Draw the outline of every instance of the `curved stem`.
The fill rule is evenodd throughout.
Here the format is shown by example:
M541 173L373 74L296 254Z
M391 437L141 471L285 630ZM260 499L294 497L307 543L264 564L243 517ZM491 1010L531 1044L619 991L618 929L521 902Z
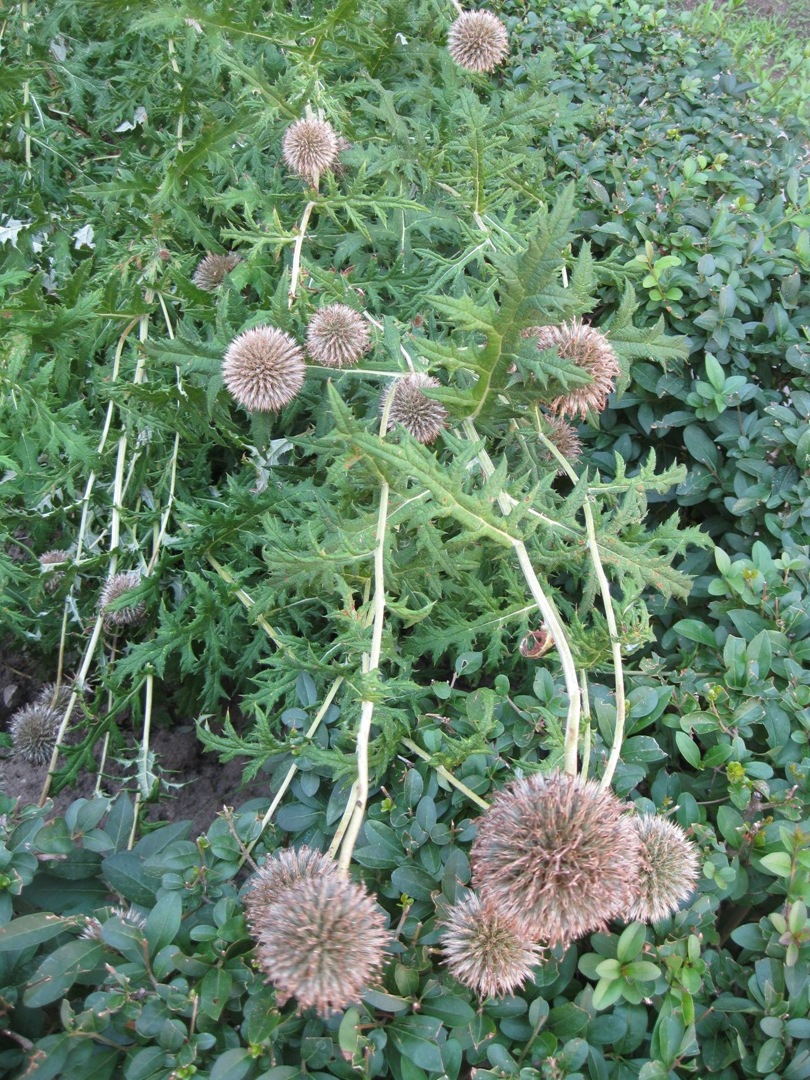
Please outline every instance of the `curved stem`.
M310 201L305 208L299 227L294 247L290 285L288 293L288 308L292 307L296 296L300 274L302 248L311 214L317 203Z

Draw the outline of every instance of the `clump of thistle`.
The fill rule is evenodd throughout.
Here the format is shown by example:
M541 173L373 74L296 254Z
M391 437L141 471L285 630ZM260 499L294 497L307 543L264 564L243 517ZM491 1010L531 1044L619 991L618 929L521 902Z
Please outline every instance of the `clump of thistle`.
M11 720L9 730L12 737L14 753L33 765L40 765L49 761L53 752L61 719L60 711L41 701L35 701L17 712Z
M140 584L140 574L136 571L113 574L105 584L100 595L98 604L105 629L111 631L142 622L146 609L143 601L136 601L113 608L113 604L133 590Z
M448 50L455 63L466 70L476 72L491 72L507 56L509 49L508 33L504 24L492 13L485 11L463 12L451 26L448 35Z
M604 926L611 919L624 914L637 891L640 865L640 839L622 804L610 791L600 791L596 783L560 774L536 775L514 782L496 796L489 810L481 816L471 854L474 882L483 899L514 925L525 938L555 945L567 943Z
M271 326L260 326L242 333L230 343L223 360L222 373L225 386L237 402L250 412L276 412L295 398L303 385L306 369L303 351L291 335Z
M316 184L322 173L336 164L341 147L339 136L327 121L314 118L304 118L297 121L287 128L282 143L282 154L284 162L294 173Z
M60 567L67 566L70 560L70 552L63 550L50 550L39 556L39 562L42 573L46 575L45 588L49 593L55 592L65 577L65 573Z
M340 368L354 365L370 347L370 338L368 325L359 313L347 305L341 304L333 304L319 310L310 321L307 330L307 348L311 358L327 367Z
M482 901L476 893L470 893L467 897L451 908L444 924L445 930L441 946L445 962L450 972L459 982L473 990L482 998L511 994L532 977L532 969L542 961L542 949L537 945L525 940L513 924L502 916L495 907Z
M241 261L241 256L232 252L225 254L208 254L198 263L193 276L193 283L202 290L209 292L215 292L223 282L225 278Z
M306 846L295 849L281 849L268 858L251 880L251 888L244 899L248 923L260 922L263 914L269 906L277 901L285 891L302 880L336 874L336 864L332 858Z
M417 441L426 444L432 443L446 426L447 411L441 403L428 397L422 392L423 388L441 386L437 379L422 373L412 373L397 379L387 391L382 403L383 410L390 394L390 407L388 417L388 431L397 424L401 424Z
M606 336L593 327L574 320L557 326L533 327L523 330L523 336L535 338L539 350L556 349L560 357L573 363L591 377L592 381L589 385L577 388L557 398L548 405L552 413L573 416L578 414L584 420L589 410L600 412L606 407L608 398L615 388L615 382L620 374L620 367L615 353Z
M315 877L304 877L284 890L277 901L262 909L254 906L251 914L252 932L256 939L256 960L276 988L280 1005L295 996L300 1010L312 1008L324 1016L360 1000L361 994L377 977L382 967L389 937L384 927L383 914L363 887L331 872Z
M692 893L697 883L699 860L698 850L678 825L666 819L652 815L639 815L630 819L640 840L640 874L632 902L625 915L628 921L656 922L673 914Z
M582 445L577 430L561 417L543 415L541 419L543 432L570 464L574 463L582 456ZM550 452L546 450L542 457L557 464L556 460ZM557 471L558 475L565 475L565 470L559 465Z

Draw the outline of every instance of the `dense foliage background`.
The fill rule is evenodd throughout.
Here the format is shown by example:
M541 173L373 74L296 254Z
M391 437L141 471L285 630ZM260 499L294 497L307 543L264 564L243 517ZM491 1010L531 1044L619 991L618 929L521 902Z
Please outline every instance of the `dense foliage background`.
M47 11L19 4L6 18L0 92L6 132L0 285L3 291L0 598L5 651L31 666L30 698L58 677L79 680L53 790L115 758L129 771L125 793L75 802L63 816L6 798L0 826L0 1066L12 1076L268 1078L352 1076L614 1078L810 1076L808 566L810 171L805 130L739 79L724 47L702 42L664 10L636 3L500 4L512 51L497 75L470 75L453 64L444 47L454 8L392 2L149 4L55 2ZM567 704L556 651L530 661L518 646L540 620L511 551L492 538L501 526L524 538L560 610L588 684L591 773L602 773L617 719L609 640L580 515L590 498L620 627L630 711L615 790L642 808L669 813L701 846L702 882L692 901L670 921L595 935L549 957L521 995L479 1003L440 966L438 921L467 881L477 805L516 773L559 764ZM280 1008L256 967L240 901L251 859L292 842L327 849L345 813L362 701L374 701L369 813L354 864L390 916L398 942L382 986L328 1021ZM477 392L461 363L517 295L539 298L539 323L582 315L610 333L624 371L607 411L579 428L584 450L574 485L544 459L522 396L492 398L475 417L482 443L454 424L433 451L396 438L387 457L375 449L380 390L408 356L442 376L458 421ZM376 322L367 375L310 372L302 395L276 418L248 417L226 395L219 372L223 350L242 329L267 321L301 338L314 309L336 300L365 308ZM240 757L269 793L192 836L183 821L150 830L148 806L168 791L148 733L192 719L210 752ZM281 165L281 136L307 105L322 111L347 142L340 174L324 177L317 196ZM112 570L140 570L146 623L116 637L99 627L97 596ZM379 671L365 669L373 618L373 559L381 478L392 490L386 547L387 613ZM191 275L206 250L243 256L216 295L197 288ZM645 975L593 1000L604 957L629 965L643 955ZM577 376L549 357L532 372L550 398ZM292 258L307 202L313 201L298 292L288 308ZM56 589L38 561L50 549L70 552ZM519 503L505 526L494 499L503 492ZM498 469L486 479L484 447Z

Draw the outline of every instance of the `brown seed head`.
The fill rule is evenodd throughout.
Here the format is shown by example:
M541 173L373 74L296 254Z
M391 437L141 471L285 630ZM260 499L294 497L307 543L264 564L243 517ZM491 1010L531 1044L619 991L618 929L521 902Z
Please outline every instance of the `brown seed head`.
M447 411L441 403L425 396L422 392L422 388L440 386L438 380L422 373L412 373L396 380L386 392L380 405L383 410L389 394L392 397L388 423L388 431L392 429L396 424L400 424L415 438L421 443L428 444L434 441L446 425Z
M45 588L48 592L54 592L65 577L64 571L60 568L68 565L70 558L70 552L63 550L50 550L39 556L39 562L42 573L46 575Z
M541 419L543 432L567 460L571 464L575 463L582 455L582 445L577 430L570 424L560 417L543 415ZM556 461L549 451L543 450L543 457L556 465ZM561 467L557 467L557 475L565 475L565 470Z
M484 901L490 904L526 938L555 945L567 943L601 927L626 910L637 888L640 859L640 840L621 803L611 792L601 792L596 783L560 774L536 775L516 781L496 796L489 810L481 816L471 854L474 882Z
M340 368L354 365L370 347L370 338L368 325L362 315L347 305L341 304L333 304L319 310L312 318L307 329L307 348L311 358L327 367Z
M52 754L61 720L61 714L58 710L40 702L35 702L18 711L12 719L9 730L12 737L14 753L18 755L31 764L38 765L48 762Z
M208 254L198 263L193 276L193 283L199 288L208 292L215 292L225 278L242 260L238 254L231 252L224 255L220 254Z
M295 122L286 130L282 144L282 156L288 167L296 174L314 183L323 172L336 164L341 146L338 135L329 123L322 120L305 118Z
M624 917L629 921L656 922L674 913L695 889L698 877L699 855L697 847L677 824L666 819L652 815L640 815L630 818L641 842L641 861L639 881L631 903Z
M589 409L602 412L620 374L620 368L616 355L607 338L599 330L575 320L570 323L563 323L558 326L532 327L523 331L523 337L535 337L539 351L555 348L561 358L568 360L590 375L593 381L589 385L575 389L551 402L548 406L553 414L578 415L584 420Z
M462 68L475 72L490 72L507 56L509 49L508 33L503 23L492 13L484 11L462 13L452 25L448 34L448 49L452 59Z
M140 600L111 611L110 606L116 601L135 588L140 584L140 574L136 571L118 573L109 578L103 588L99 598L99 609L103 616L104 627L109 631L141 622L145 614L146 608L144 603Z
M303 352L291 335L271 326L259 326L240 335L232 341L224 357L222 373L225 386L238 403L249 411L260 412L276 412L291 401L298 393L303 385L306 369Z
M283 1004L291 997L297 997L300 1011L312 1007L323 1016L360 1000L361 994L377 977L382 967L389 936L385 930L383 914L361 885L329 873L318 877L305 877L285 890L277 901L261 912L254 910L251 930L257 942L256 955L258 963L276 988L279 1003Z
M288 889L302 880L336 874L336 865L333 859L309 847L303 846L297 849L282 849L274 852L252 878L250 891L246 894L244 902L249 925L260 924L264 912Z
M511 994L532 977L532 968L542 962L542 948L525 940L512 923L502 917L493 906L483 903L478 895L470 893L466 898L451 908L448 914L442 944L445 962L452 975L464 985L472 989L482 998Z

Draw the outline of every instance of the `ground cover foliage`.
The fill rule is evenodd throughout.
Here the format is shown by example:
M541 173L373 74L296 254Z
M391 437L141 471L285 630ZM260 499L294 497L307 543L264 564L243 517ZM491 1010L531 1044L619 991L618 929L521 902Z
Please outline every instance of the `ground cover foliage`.
M663 10L636 4L500 5L511 53L494 74L462 71L445 49L454 8L344 0L296 7L253 3L17 6L5 22L0 89L8 151L2 164L2 524L0 559L4 645L34 664L61 721L50 792L116 758L129 767L128 792L75 802L64 816L4 800L0 857L1 1067L12 1076L288 1078L318 1076L617 1078L810 1076L808 1001L808 550L810 172L801 131L738 80L722 47L702 45ZM481 1001L441 964L441 920L470 884L470 850L481 805L516 775L564 766L572 696L561 659L565 640L588 685L578 756L641 811L669 814L700 846L701 883L680 912L651 926L618 924L549 953L522 991ZM341 838L353 868L385 910L396 939L382 979L348 1009L322 1019L280 1003L256 962L242 903L251 861L290 844L337 850ZM303 343L314 312L336 302L369 314L373 348L347 372L310 363L302 392L278 414L245 413L223 388L221 358L239 333L269 323ZM248 775L267 777L268 797L220 817L199 837L181 822L149 830L142 811L172 791L149 745L150 730L193 718L211 753L241 757ZM558 473L536 405L589 386L574 364L520 336L523 328L581 318L608 334L622 370L607 409L576 426L582 449L573 478ZM400 429L380 438L380 394L411 365L439 377L448 426L429 447ZM282 138L309 105L343 138L340 166L309 185L283 164ZM366 729L370 793L364 824L349 844L357 744ZM565 632L548 652L522 551ZM212 292L193 273L206 251L242 257ZM626 732L614 772L617 646L627 692ZM98 597L114 573L138 573L135 587L100 611ZM610 580L615 631L605 618L599 564Z

